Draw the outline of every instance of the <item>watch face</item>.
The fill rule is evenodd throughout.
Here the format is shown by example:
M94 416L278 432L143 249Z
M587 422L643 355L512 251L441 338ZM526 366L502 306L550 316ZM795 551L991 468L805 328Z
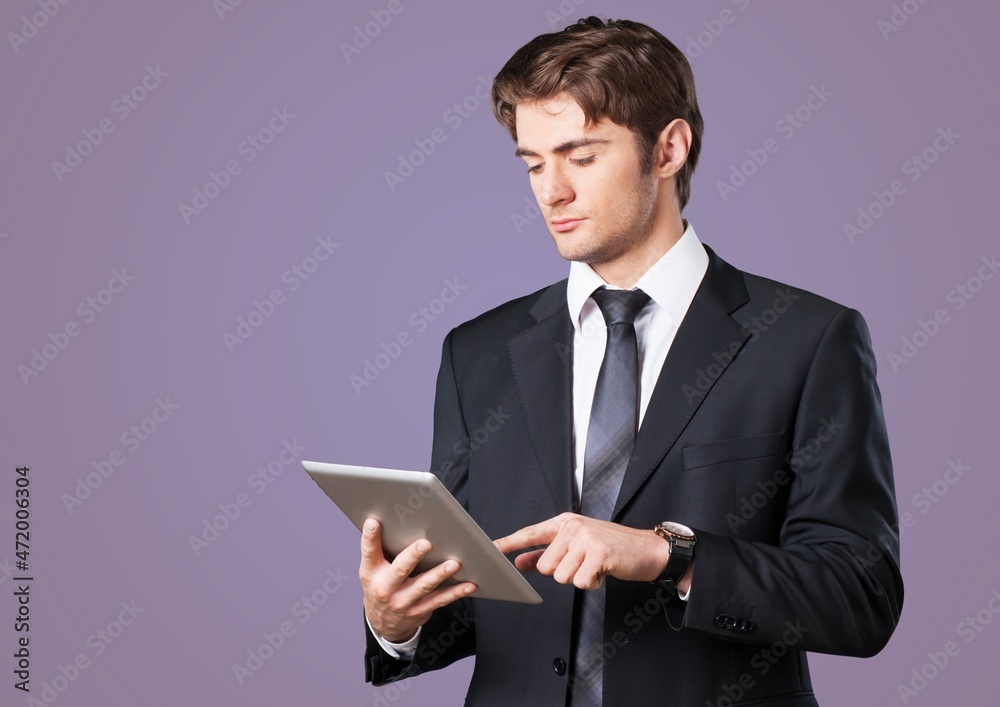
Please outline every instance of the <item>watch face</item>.
M692 530L686 526L675 522L666 521L661 524L663 528L672 534L686 539L690 539L694 538L694 534Z

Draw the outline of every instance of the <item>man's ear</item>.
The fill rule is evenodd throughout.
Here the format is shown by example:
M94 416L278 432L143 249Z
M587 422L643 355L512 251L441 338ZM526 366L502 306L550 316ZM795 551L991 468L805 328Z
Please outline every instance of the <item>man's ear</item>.
M683 118L677 118L666 125L660 133L653 150L653 163L652 168L654 176L665 178L671 177L678 173L686 162L692 140L692 134L690 126Z

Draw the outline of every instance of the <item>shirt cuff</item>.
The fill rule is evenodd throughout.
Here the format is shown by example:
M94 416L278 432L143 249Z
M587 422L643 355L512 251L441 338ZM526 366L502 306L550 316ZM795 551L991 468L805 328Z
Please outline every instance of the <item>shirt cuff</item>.
M678 590L678 598L685 602L688 601L689 597L690 597L691 589L689 588L688 592L683 594L681 593L679 589Z
M396 643L389 641L380 635L371 625L366 614L365 618L369 628L379 645L393 658L405 660L412 660L415 654L420 634L422 627L418 629L415 635L410 639L401 643Z

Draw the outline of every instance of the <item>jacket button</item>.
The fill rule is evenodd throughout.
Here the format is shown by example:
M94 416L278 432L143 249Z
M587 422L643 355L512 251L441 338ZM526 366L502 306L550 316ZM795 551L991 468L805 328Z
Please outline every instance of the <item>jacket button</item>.
M715 619L715 625L720 628L724 628L726 622L727 616L723 614L719 614Z
M748 632L753 631L755 627L755 624L751 619L747 619L746 622L747 623L746 630Z
M737 625L737 618L734 616L726 616L725 627L730 630L734 630Z
M749 629L747 627L748 625L748 620L744 618L739 618L736 629L741 632L745 632Z
M565 675L567 668L566 662L561 658L556 657L553 661L552 665L555 673L560 676Z

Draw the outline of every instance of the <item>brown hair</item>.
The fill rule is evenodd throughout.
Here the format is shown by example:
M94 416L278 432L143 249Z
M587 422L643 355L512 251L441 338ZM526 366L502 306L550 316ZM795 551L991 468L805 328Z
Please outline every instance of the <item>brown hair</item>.
M517 104L549 99L563 91L572 96L584 111L586 128L605 117L632 130L635 135L644 174L653 167L653 148L661 130L675 118L682 118L691 126L692 140L686 162L676 175L677 193L681 211L690 199L690 182L699 157L704 124L697 102L692 70L684 54L659 32L644 24L627 20L604 20L592 15L558 32L537 36L515 52L492 82L491 100L494 115L517 142L515 112Z

